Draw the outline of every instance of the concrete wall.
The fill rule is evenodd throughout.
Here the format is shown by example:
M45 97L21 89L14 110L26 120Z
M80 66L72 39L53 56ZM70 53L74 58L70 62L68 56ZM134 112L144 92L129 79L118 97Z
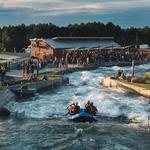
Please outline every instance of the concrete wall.
M33 82L25 84L26 85L30 88L34 88L38 91L41 91L47 88L52 87L58 85L62 85L69 82L69 79L66 77L61 77L61 78L53 80L48 80L36 82Z
M3 89L5 90L0 90L0 108L1 108L11 101L15 100L16 97L15 94L8 89Z
M150 98L150 90L148 90L144 88L129 84L127 84L123 83L111 78L112 77L108 77L108 78L103 79L102 84L104 87L108 87L108 88L110 87L116 89L121 89L125 91L130 92L136 93L145 97Z

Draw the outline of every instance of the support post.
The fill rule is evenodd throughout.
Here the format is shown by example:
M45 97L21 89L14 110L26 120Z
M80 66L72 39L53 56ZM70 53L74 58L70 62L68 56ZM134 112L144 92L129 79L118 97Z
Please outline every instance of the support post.
M68 51L66 54L65 60L66 70L68 67Z
M148 103L148 133L150 130L150 100Z
M23 92L23 83L21 81L20 93L21 98L23 95L22 96Z
M136 61L132 60L132 77L134 77L134 72L135 74L134 70L135 66L135 62Z
M8 85L7 83L6 89L6 93L7 101L9 96L8 91Z

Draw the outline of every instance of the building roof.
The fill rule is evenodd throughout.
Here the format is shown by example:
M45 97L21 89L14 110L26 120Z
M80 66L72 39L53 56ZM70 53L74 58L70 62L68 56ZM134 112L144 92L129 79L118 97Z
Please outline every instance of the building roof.
M61 37L61 38L45 39L44 40L51 46L56 49L65 49L78 48L85 47L89 48L98 47L107 47L111 46L118 47L119 45L111 39L111 36L110 39L106 39L105 37L105 39L101 37L102 38L98 37L90 37L86 38L82 37Z
M51 38L54 40L114 40L114 37L53 37L55 38Z

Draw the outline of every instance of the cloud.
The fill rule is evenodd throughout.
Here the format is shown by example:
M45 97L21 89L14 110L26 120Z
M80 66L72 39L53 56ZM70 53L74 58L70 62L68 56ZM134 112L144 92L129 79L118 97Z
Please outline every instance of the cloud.
M116 0L112 1L107 1L102 4L104 4L106 9L114 10L117 9L117 10L120 9L129 9L133 8L146 7L150 5L150 1L148 0L129 0L131 1L127 0Z
M99 12L103 11L103 9L104 9L102 5L98 4L86 4L82 5L72 4L74 5L70 4L61 4L59 7L55 5L54 4L52 8L46 7L48 8L42 9L40 8L35 10L34 12L39 14L37 15L41 15L46 16L44 15L48 16L46 15L54 16L64 14L80 13L82 12L85 13L89 12L87 13L92 12L90 13Z
M0 7L3 8L26 8L24 7L29 8L31 9L31 13L42 13L37 15L56 15L80 12L91 12L91 13L99 11L100 12L104 12L113 10L126 9L134 8L139 7L144 7L150 5L150 1L148 0L41 0L43 1L37 0L0 0Z
M0 7L7 8L17 7L22 5L24 2L24 0L0 0Z
M51 1L40 4L36 4L34 6L36 5L36 9L33 8L34 12L36 13L38 12L39 14L37 15L48 15L52 16L64 14L84 12L86 13L87 12L92 12L90 13L94 12L101 11L104 9L102 5L99 3L100 4L94 3L88 3L80 2L78 3L74 1L68 2L64 0L58 0L54 2L51 2Z
M43 16L55 16L64 14L83 13L95 13L99 12L101 14L106 13L110 13L113 11L117 11L121 10L122 11L128 9L150 6L150 1L148 0L54 0L50 0L48 1L46 0L39 3L34 1L32 1L32 6L27 3L26 2L26 6L31 6L34 13ZM33 6L35 7L32 7Z
M145 7L150 9L150 0L0 0L0 14L1 21L5 25L6 17L3 15L7 15L7 22L9 22L10 18L17 18L17 22L21 21L25 23L33 20L30 18L33 18L40 21L41 20L47 19L48 17L53 19L54 20L63 17L66 21L66 16L74 16L78 15L79 16L75 18L79 18L80 15L89 16L105 16L107 19L107 15L113 15L115 18L115 14L117 14L129 10L143 8ZM26 18L23 21L22 18ZM90 21L93 18L89 18ZM144 11L144 9L141 10Z
M57 15L73 13L84 12L92 12L99 11L103 10L103 6L99 3L95 3L91 2L87 3L83 2L78 2L72 1L68 2L67 0L44 0L40 1L36 0L6 0L4 1L0 0L0 9L6 8L11 10L12 8L16 9L21 8L25 9L24 8L30 9L31 14L34 15L51 15L49 16L55 15L53 16Z

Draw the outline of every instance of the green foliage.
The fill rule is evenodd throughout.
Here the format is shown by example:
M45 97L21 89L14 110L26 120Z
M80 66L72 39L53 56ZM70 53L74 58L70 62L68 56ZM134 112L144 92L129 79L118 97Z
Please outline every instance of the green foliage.
M146 81L146 83L133 83L129 82L126 80L119 80L120 82L131 85L135 85L135 86L144 88L150 90L150 85L149 81Z
M2 43L0 43L0 52L4 52L5 50L5 49Z
M32 38L49 38L57 36L81 36L85 37L94 36L100 37L105 36L105 37L109 36L113 36L115 38L116 42L122 45L122 46L131 44L135 44L136 34L138 33L140 41L140 43L150 44L150 27L147 26L143 28L137 28L121 29L121 27L112 23L113 22L109 22L106 24L104 24L100 22L88 22L90 23L72 24L67 25L69 26L61 27L57 26L51 23L36 24L38 25L32 24L27 26L23 24L21 25L15 26L11 26L0 28L0 43L3 43L7 51L13 51L15 47L16 51L21 52L22 48L27 47L30 43L29 39Z
M55 80L60 78L62 76L54 75L48 75L48 80ZM38 78L39 80L43 80L44 76L44 74L42 74L38 76Z

